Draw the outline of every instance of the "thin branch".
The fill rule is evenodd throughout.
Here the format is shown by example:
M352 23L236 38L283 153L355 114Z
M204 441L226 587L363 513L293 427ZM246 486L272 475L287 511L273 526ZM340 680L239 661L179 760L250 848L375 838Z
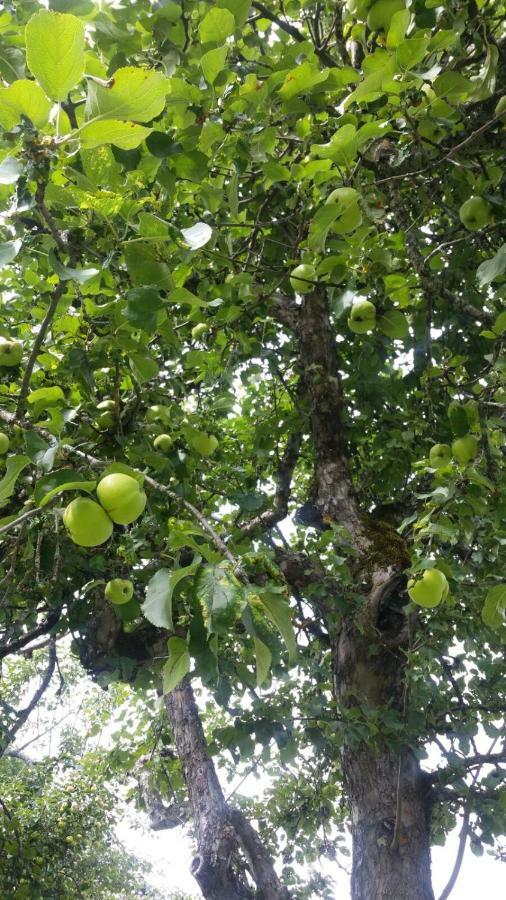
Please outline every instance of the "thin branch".
M276 478L276 491L272 508L261 513L239 527L243 535L248 535L255 531L269 529L286 517L288 510L288 504L290 496L293 472L298 459L302 440L301 432L294 432L288 436L284 453L278 467Z
M18 421L23 416L26 398L28 394L30 382L35 363L58 306L59 301L66 290L67 284L61 280L54 290L45 315L35 339L26 367L20 390L15 417Z
M48 615L46 620L40 625L18 638L0 647L0 660L10 655L17 653L28 645L36 638L49 632L59 620L60 615L60 611L52 610ZM38 649L34 646L33 650Z
M0 535L6 533L15 528L20 524L26 520L35 516L35 515L43 512L44 508L35 507L35 508L26 511L16 518L10 522L0 528Z
M13 726L8 730L5 736L3 745L0 749L0 759L5 753L16 734L23 726L47 689L49 685L56 666L57 657L56 652L56 644L53 640L49 648L49 657L48 664L40 685L34 693L31 700L25 708L18 713L17 719Z

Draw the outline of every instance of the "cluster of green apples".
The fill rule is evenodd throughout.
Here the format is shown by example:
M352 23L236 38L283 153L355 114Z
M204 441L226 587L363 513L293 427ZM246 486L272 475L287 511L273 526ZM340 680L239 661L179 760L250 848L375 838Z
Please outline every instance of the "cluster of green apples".
M405 0L375 0L347 0L347 8L350 15L362 21L366 21L370 30L376 32L387 32L390 26L393 15L399 11L405 9L406 5Z
M436 568L424 570L421 577L410 579L408 583L408 594L411 600L418 605L427 608L434 608L447 599L449 592L449 587L447 579L443 572Z
M113 399L107 398L97 404L98 415L94 423L94 425L97 429L102 431L107 430L113 427L115 423L114 409L116 405Z
M460 220L467 230L473 231L477 231L483 228L491 222L492 218L492 211L490 205L486 199L480 196L473 195L460 206L459 213Z
M15 340L2 340L0 343L0 366L7 367L17 367L21 362L23 354L23 347L21 343Z
M187 426L189 425L188 420L185 418L181 424L183 433L190 447L200 455L206 457L211 456L219 446L218 438L213 434L206 433ZM170 407L159 404L155 404L148 408L146 416L146 421L151 425L163 428L170 424L172 414ZM155 436L153 440L153 445L155 449L162 453L168 453L171 449L173 445L173 438L166 431Z
M142 513L146 504L146 495L136 479L123 473L112 473L102 478L97 487L98 503L88 497L79 496L66 507L63 517L64 523L73 542L82 547L94 547L103 544L112 536L113 524L127 525L133 523Z
M475 422L477 415L472 401L468 404L463 404L453 400L448 407L448 416L453 430L456 436L451 445L443 443L433 445L429 453L430 465L436 469L447 467L453 458L461 465L466 465L475 459L479 451L479 442L476 436L470 433L469 429Z

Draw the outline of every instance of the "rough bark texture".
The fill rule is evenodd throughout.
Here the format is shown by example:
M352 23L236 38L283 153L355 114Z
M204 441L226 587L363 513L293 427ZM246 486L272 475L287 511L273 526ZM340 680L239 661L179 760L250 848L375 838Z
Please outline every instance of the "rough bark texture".
M240 811L231 809L226 803L212 761L207 752L205 738L190 682L185 678L166 698L166 707L188 790L190 806L193 818L198 852L192 863L192 871L206 900L289 900L289 893L279 880L260 838ZM251 885L253 879L256 885L256 891Z
M322 514L347 530L344 540L354 551L353 569L356 591L362 593L362 599L336 627L334 615L327 618L333 653L334 690L340 709L363 706L376 709L396 709L401 716L405 699L403 683L403 649L408 648L412 624L402 612L404 581L402 572L410 560L401 540L388 523L373 525L365 512L359 508L351 483L344 426L337 351L326 298L316 292L304 297L296 329L299 342L300 364L306 381L315 456L313 499ZM349 741L344 746L342 760L345 787L350 809L353 845L352 900L432 900L427 786L417 761L408 747L395 748L380 741L374 744Z

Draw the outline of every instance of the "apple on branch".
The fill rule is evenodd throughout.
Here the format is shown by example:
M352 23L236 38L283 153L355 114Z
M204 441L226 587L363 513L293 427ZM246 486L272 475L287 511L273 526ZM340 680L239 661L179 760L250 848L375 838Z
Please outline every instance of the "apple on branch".
M449 591L449 586L445 575L437 568L425 570L421 578L411 579L408 583L408 594L411 600L418 605L427 608L434 608L447 598Z
M17 366L21 363L23 352L23 347L21 343L13 340L14 341L0 341L0 366L11 367Z
M363 299L355 302L352 306L348 320L348 326L354 333L361 334L374 330L376 323L376 310L374 304L367 300Z
M130 580L117 578L111 580L106 584L105 591L105 597L111 602L118 605L122 605L128 603L131 599L133 595L133 584Z
M63 517L64 524L68 531L73 542L79 546L88 547L99 546L111 537L113 530L113 524L111 519L100 505L89 498L83 497L77 497L66 507Z
M130 476L122 473L113 473L104 477L97 486L97 495L100 503L114 523L124 525L130 524L136 520L144 510L147 498L138 481Z

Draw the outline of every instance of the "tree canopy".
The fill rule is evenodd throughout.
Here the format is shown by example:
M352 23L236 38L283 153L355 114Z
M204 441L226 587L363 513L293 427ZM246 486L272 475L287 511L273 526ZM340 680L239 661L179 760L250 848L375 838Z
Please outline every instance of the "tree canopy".
M56 675L60 640L69 635L83 670L103 685L129 683L155 726L149 749L140 739L128 761L143 762L149 784L143 798L174 826L173 804L193 820L197 850L193 871L204 897L221 899L333 897L325 878L307 874L306 865L320 856L345 860L351 831L353 846L352 897L431 900L429 849L463 819L460 847L500 855L505 813L502 730L506 588L502 566L505 503L502 485L506 244L504 238L505 5L501 0L371 1L97 0L7 1L0 15L0 424L0 660L41 645L39 672L7 665L1 696L1 779L45 803L49 762L26 772L15 759L16 737ZM261 796L224 799L210 754L240 775L267 766L272 780ZM14 834L6 883L21 898L31 862ZM96 811L107 806L107 784L94 784L89 774L90 817L74 829L99 828ZM42 818L35 861L50 853ZM442 757L437 768L423 761L435 746ZM64 888L46 881L44 898ZM12 814L2 791L4 827Z

